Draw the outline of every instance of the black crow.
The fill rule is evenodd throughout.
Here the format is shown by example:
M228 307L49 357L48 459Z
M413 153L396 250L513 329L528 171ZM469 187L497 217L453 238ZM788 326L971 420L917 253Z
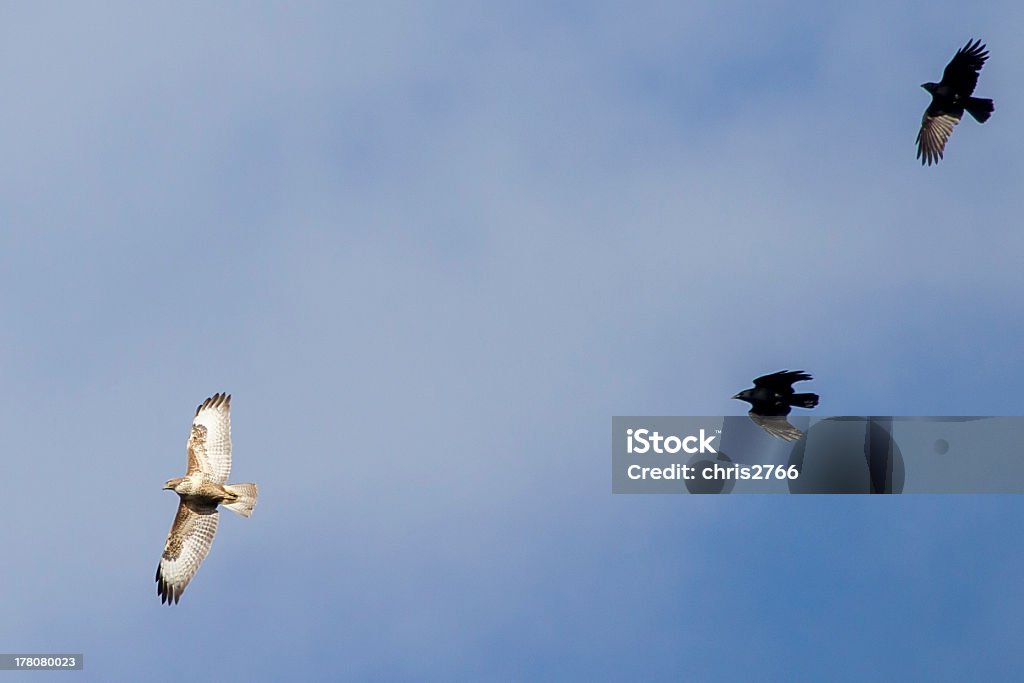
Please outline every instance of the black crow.
M818 405L819 395L812 393L794 393L792 386L795 382L813 380L812 376L804 371L788 371L784 370L754 379L754 388L745 390L731 397L751 403L751 409L748 414L752 420L770 434L791 442L802 437L803 433L785 419L792 407L811 409Z
M986 122L994 110L993 100L972 97L981 70L988 57L987 47L978 40L969 42L956 53L944 70L942 80L938 83L925 83L920 86L932 94L932 101L925 112L917 139L918 150L917 156L923 164L932 165L942 159L944 147L955 126L961 119L965 110L980 123Z

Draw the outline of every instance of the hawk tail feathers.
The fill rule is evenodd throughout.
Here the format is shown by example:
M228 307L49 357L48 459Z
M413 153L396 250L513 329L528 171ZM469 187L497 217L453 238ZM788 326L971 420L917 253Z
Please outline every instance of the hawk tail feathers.
M994 111L994 104L993 100L989 99L970 97L965 102L965 109L980 123L985 123Z
M238 498L233 502L223 502L222 505L236 513L248 518L252 513L257 500L258 490L256 484L252 483L241 483L243 484L224 485L224 489L231 494L235 494Z

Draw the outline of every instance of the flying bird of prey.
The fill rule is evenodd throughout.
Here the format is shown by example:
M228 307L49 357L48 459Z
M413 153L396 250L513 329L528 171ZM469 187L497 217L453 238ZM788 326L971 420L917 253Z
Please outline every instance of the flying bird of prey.
M804 371L782 371L759 377L754 380L754 387L738 393L731 398L745 401L751 404L751 409L748 414L753 421L770 434L788 441L796 441L804 435L801 431L788 422L786 418L792 407L811 409L818 405L819 395L812 393L795 393L792 386L795 382L813 380L812 376Z
M162 603L173 604L178 602L183 592L209 551L217 528L219 504L245 517L252 513L258 493L256 484L250 483L229 485L225 483L231 467L230 395L219 393L207 399L197 408L187 445L187 471L185 476L167 481L164 488L174 490L181 497L177 513L169 533L156 575L157 591Z
M980 123L987 121L994 110L994 100L972 97L982 68L988 57L986 46L980 40L970 41L956 53L943 72L942 80L938 83L927 82L920 86L932 94L932 100L925 112L917 139L918 150L917 155L923 164L931 165L943 158L944 147L954 128L960 121L965 110Z

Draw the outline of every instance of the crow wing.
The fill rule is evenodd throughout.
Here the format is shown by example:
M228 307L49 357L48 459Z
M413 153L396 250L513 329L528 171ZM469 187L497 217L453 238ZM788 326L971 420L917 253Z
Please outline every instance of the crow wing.
M811 380L812 376L803 371L788 371L784 370L778 372L756 378L753 383L756 388L761 388L768 389L782 395L790 395L794 393L792 386L795 382Z
M950 87L958 96L967 97L971 95L976 87L980 71L988 57L986 46L979 40L969 42L956 53L944 70L940 86Z
M931 107L924 114L921 127L916 141L918 146L917 158L929 166L943 158L944 148L954 128L960 122L960 117L952 114L944 113L936 115L930 115Z
M748 414L752 421L768 433L773 436L789 441L796 441L803 437L804 433L789 422L786 417L770 416L759 415L751 411Z

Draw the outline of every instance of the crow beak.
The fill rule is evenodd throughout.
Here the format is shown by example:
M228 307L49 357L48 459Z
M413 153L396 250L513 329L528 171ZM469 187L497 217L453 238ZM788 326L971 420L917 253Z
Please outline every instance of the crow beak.
M737 394L730 398L735 399L740 399L740 398L739 394Z

